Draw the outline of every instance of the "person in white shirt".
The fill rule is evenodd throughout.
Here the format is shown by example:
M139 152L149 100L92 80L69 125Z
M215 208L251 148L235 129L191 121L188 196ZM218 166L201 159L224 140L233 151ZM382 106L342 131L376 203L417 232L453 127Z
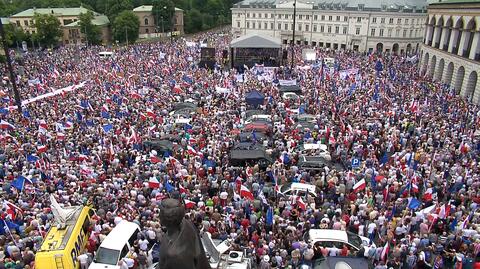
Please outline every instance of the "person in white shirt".
M80 268L83 269L88 269L89 265L89 258L87 254L85 253L82 254L77 257L77 261L78 260L80 264Z

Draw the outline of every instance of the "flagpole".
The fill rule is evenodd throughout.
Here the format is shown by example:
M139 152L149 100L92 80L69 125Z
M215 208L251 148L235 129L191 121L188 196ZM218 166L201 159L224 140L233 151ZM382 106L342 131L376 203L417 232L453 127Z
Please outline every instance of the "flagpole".
M10 229L6 223L6 222L3 218L4 225L6 226L4 226L8 232L11 237L13 242L14 242L15 246L18 247L17 241L16 241L11 232Z

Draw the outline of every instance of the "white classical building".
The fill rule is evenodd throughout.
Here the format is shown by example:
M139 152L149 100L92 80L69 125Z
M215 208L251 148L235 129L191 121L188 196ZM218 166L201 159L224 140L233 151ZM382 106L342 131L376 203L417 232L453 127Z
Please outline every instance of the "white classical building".
M477 75L480 71L480 2L477 0L444 0L439 2L431 2L428 6L428 23L424 43L421 47L421 59L420 66L423 73L437 81L441 81L455 88L461 95L474 102L480 105L480 82Z
M426 17L426 1L422 0L334 0L330 1L318 0L296 0L296 22L295 39L296 43L338 49L352 49L360 51L377 51L401 53L412 52L417 52L423 40ZM283 44L290 44L293 39L293 17L295 0L245 0L234 5L232 9L232 33L237 37L248 34L258 34L280 38Z

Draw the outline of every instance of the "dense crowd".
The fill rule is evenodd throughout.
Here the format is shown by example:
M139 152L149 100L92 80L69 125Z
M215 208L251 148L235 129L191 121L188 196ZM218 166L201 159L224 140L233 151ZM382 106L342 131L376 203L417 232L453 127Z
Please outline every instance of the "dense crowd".
M127 258L121 262L122 268L146 268L152 261L147 248L162 232L157 205L166 197L179 197L188 202L187 216L200 230L209 232L214 239L232 240L233 249L246 250L260 268L298 268L321 256L360 256L368 260L372 268L473 268L480 250L480 239L477 208L479 202L480 109L460 97L454 89L419 74L419 66L408 56L373 54L316 48L318 61L310 62L302 60L302 46L295 47L296 68L282 67L273 70L259 66L245 69L243 76L223 65L221 52L228 47L231 37L227 32L215 32L169 42L142 43L114 49L114 57L99 57L102 47L69 47L24 54L15 58L14 66L22 98L26 100L68 86L85 84L24 106L22 113L17 113L5 67L1 67L1 128L0 171L3 205L1 217L6 227L0 228L0 268L34 268L34 256L53 221L49 197L52 193L61 205L92 205L98 216L92 225L86 250L92 255L110 230L122 219L137 222L143 231ZM235 167L229 163L229 153L245 123L248 106L244 96L254 88L265 96L265 102L259 107L275 121L270 134L272 143L267 149L274 161L265 168L254 163L246 167ZM367 250L358 252L348 248L317 248L304 240L305 231L318 228L350 231L370 239ZM299 166L300 153L297 147L304 143L321 143L327 145L333 162L341 165L327 166L320 171L306 170ZM316 196L306 195L303 202L279 194L276 188L289 182L309 183L317 187ZM218 64L214 71L196 66L200 56L200 42L216 47ZM175 104L194 99L197 105L188 125L179 125L172 113ZM279 91L279 80L295 80L302 92L299 99L285 99ZM166 138L173 142L172 153L162 154L145 146L145 142ZM297 107L316 118L312 128L305 128L296 118ZM254 194L254 200L240 193L244 187ZM333 65L325 65L325 58L336 59ZM359 167L350 167L352 159L359 160ZM80 261L86 264L90 259L85 254Z

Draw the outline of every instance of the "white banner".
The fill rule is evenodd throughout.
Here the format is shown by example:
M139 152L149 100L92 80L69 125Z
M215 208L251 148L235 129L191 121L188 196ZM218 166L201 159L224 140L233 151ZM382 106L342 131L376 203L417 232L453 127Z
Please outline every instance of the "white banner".
M293 86L297 85L296 80L279 80L279 84L282 86Z

